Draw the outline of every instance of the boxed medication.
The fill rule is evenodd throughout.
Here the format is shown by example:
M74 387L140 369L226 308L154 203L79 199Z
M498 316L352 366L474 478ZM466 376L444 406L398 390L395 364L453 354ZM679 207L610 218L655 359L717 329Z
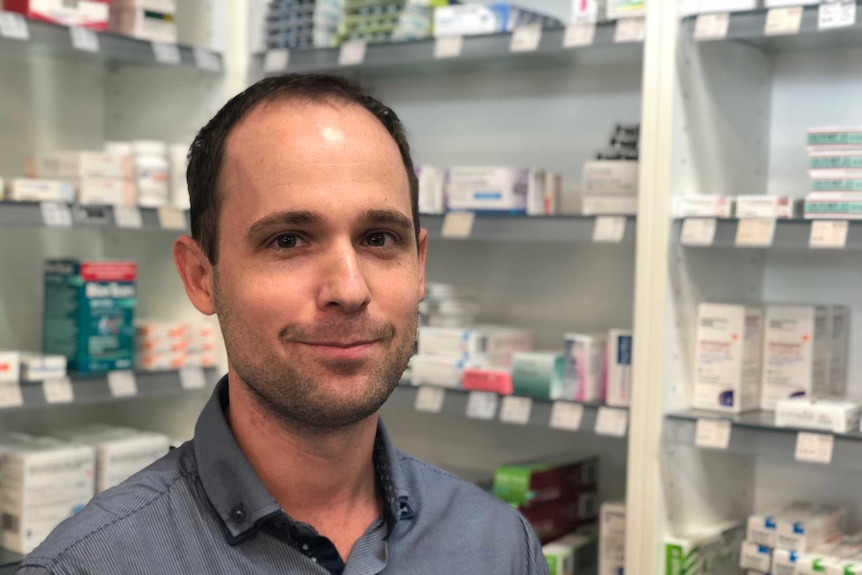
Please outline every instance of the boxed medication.
M834 397L845 397L847 388L847 377L849 350L849 335L851 320L850 311L847 306L839 305L833 305L830 309L831 313L829 330L830 334L829 355L829 393Z
M163 371L178 370L187 364L188 354L184 351L179 352L149 353L135 353L134 360L135 369L142 371Z
M804 217L807 219L834 219L851 220L862 219L862 196L856 199L829 199L822 197L822 193L816 196L812 195L807 196L804 205Z
M471 328L467 329L426 327L420 327L417 338L419 354L428 355L453 356L464 358L485 354L487 350L487 341L486 334L481 330Z
M539 539L544 544L557 539L567 534L595 525L598 506L598 494L594 492L577 493L564 499L531 505L527 507L517 506L518 510L531 526Z
M179 0L112 0L111 9L135 9L168 14L176 14L178 6L177 4Z
M807 135L807 147L810 152L821 151L856 150L862 148L862 127L826 127L822 128L813 128L808 130Z
M800 213L801 203L792 197L781 196L751 195L749 196L738 196L736 199L736 218L743 218L791 219L797 217Z
M65 0L3 0L2 4L3 10L20 13L28 18L65 26L74 26L88 28L104 32L108 28L110 0L76 0L72 2Z
M21 353L21 379L25 381L42 381L62 378L67 375L67 357L59 355L47 355L27 353Z
M611 215L637 215L638 205L637 197L594 196L584 196L581 200L581 213L586 216Z
M646 0L607 0L606 9L607 20L615 20L620 18L639 17L644 17L646 8Z
M136 263L130 262L94 261L62 259L46 261L45 274L44 352L67 357L70 369L85 373L132 369L134 348L134 312L136 304Z
M666 561L664 573L671 575L686 573L709 575L736 575L739 569L741 544L746 530L740 522L725 522L714 526L704 527L682 536L669 538L665 542L665 555Z
M179 209L186 210L190 210L190 197L186 177L188 162L187 156L190 146L186 144L170 144L169 149L170 181L172 205Z
M826 179L811 179L810 188L813 194L824 192L849 193L862 192L862 178L838 179L828 178Z
M6 200L25 202L56 202L73 203L75 199L75 183L64 181L17 178L9 181L6 196Z
M796 575L816 575L824 573L829 566L840 566L846 558L855 556L862 552L862 541L859 533L849 535L844 535L836 544L826 544L799 558L796 563Z
M542 551L548 565L550 575L571 575L582 572L594 564L596 553L596 539L594 535L576 533L567 535L543 546Z
M603 334L594 335L576 334L565 334L565 355L562 388L561 393L562 398L582 402L602 401L605 384L605 373L607 336Z
M582 196L637 196L638 192L639 162L635 161L623 160L597 160L584 163L582 175Z
M606 403L611 406L626 407L630 405L631 397L632 371L632 331L615 329L609 331L607 348Z
M77 199L79 204L86 205L126 205L131 206L136 205L137 197L134 181L128 180L97 178L87 178L79 181Z
M495 366L488 366L482 367L478 366L476 367L467 367L463 370L462 381L462 389L466 391L482 391L493 392L502 395L512 395L513 389L511 369L507 367Z
M862 146L861 149L840 151L809 151L809 176L813 179L843 179L862 178Z
M170 174L167 159L163 156L136 156L135 160L136 172L136 183L138 198L138 204L144 207L160 207L170 205Z
M111 32L154 42L177 44L177 25L173 14L155 12L147 10L131 8L111 9L109 28Z
M737 413L759 408L761 391L760 386L763 339L763 313L760 307L703 303L698 306L698 317L696 341L694 385L692 404L694 408Z
M568 494L595 491L598 483L598 460L595 456L575 460L539 461L498 467L494 479L493 492L498 498L515 505L525 506L558 500Z
M446 170L438 167L427 165L423 165L415 168L419 187L419 212L422 214L443 214L446 210L445 192L446 182Z
M433 355L425 355L420 353L412 357L410 361L411 373L411 382L413 386L424 385L430 385L456 389L460 389L465 362L461 357L456 357Z
M156 340L167 339L181 339L186 337L187 329L186 324L179 322L168 322L148 320L135 321L135 331L137 339L152 339Z
M704 195L698 196L686 196L680 197L677 201L677 208L678 216L682 218L692 217L713 218L732 218L734 214L735 202L735 198L726 196Z
M772 548L745 540L743 543L740 552L740 567L744 569L749 569L763 573L769 573L772 562Z
M760 7L759 0L696 0L696 12L702 13L721 12L729 12L754 10Z
M544 184L539 171L506 167L491 166L489 167L453 167L449 169L447 185L447 207L452 210L490 211L521 214L526 213L528 195L530 187L543 189Z
M618 575L623 572L625 561L626 517L626 510L624 502L605 502L600 506L599 527L599 575Z
M826 431L834 433L846 433L860 429L860 414L862 414L862 403L837 399L825 399L821 400L804 397L797 397L777 401L775 425L779 427L790 427Z
M563 399L562 395L563 355L553 352L514 352L512 364L512 378L513 394L547 400Z
M830 310L825 306L799 306L773 305L767 307L765 314L764 348L761 409L774 410L777 400L803 396L820 399L828 395L829 351L829 338L828 329Z
M803 518L810 514L817 504L805 501L796 501L779 509L762 514L753 514L748 519L747 524L746 541L771 548L777 547L777 524L779 520L794 520Z
M74 151L72 152L61 152L34 154L27 157L27 176L35 178L74 180L93 178L128 180L134 178L134 168L132 156L115 154L107 152L87 151Z
M846 510L834 505L823 505L816 506L810 511L799 517L790 517L778 518L776 525L776 549L787 549L801 553L810 552L820 545L841 536L845 529L847 521L847 515Z
M0 351L0 383L11 382L16 382L20 380L20 370L21 356L20 352L14 351Z
M484 35L511 31L519 25L538 24L542 26L559 25L559 21L528 10L523 9L504 2L496 2L483 5L475 4L444 5L435 8L433 14L433 28L435 37L450 36Z
M95 461L95 451L91 446L70 444L47 438L35 438L19 434L0 439L0 505L4 520L4 528L0 540L4 548L20 554L30 553L63 521L83 508L94 495Z
M551 198L545 197L548 190L547 180L550 175L541 170L535 170L536 184L528 187L528 192L526 206L526 211L528 215L535 216L540 216L553 215L550 211L550 202Z

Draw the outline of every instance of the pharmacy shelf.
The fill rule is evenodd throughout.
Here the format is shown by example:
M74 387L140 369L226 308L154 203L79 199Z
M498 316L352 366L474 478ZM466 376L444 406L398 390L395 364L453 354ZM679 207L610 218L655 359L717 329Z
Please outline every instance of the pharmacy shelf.
M776 227L771 249L798 250L807 250L811 249L809 244L813 220L794 219L792 220L776 220ZM718 219L713 243L708 246L684 246L693 249L727 248L750 249L764 249L745 246L736 246L736 237L740 219ZM848 230L846 246L842 249L851 250L862 250L862 220L856 221L850 220ZM677 220L674 235L681 243L683 220Z
M796 443L799 432L818 433L811 430L787 427L776 427L775 422L775 413L770 411L756 411L733 415L697 410L691 410L683 412L666 415L663 431L663 442L671 444L695 446L697 421L701 419L721 419L731 421L732 429L729 443L726 451L734 454L751 456L785 463L795 461ZM854 431L848 433L834 434L834 445L831 465L843 468L862 469L862 432Z
M564 48L565 28L551 28L543 29L540 43L535 51L514 53L510 50L513 34L507 33L464 37L461 53L458 57L434 59L436 39L416 41L372 44L367 45L365 57L361 65L353 66L339 66L340 48L333 48L290 51L286 69L266 70L267 53L256 54L256 61L267 74L276 74L286 72L327 72L356 69L367 70L403 67L415 70L418 65L423 68L430 65L453 69L487 64L489 61L503 59L511 63L533 65L538 60L566 60L575 58L587 48L611 47L624 53L626 57L640 58L642 54L642 42L615 42L618 22L605 22L597 25L593 42L587 46L572 48Z
M452 389L440 388L446 394L439 415L447 416L462 419L471 419L477 421L483 421L482 419L469 417L466 412L471 392ZM417 396L420 388L403 382L394 391L387 403L388 407L399 409L415 409ZM550 424L553 402L544 400L533 399L528 424L528 426L559 430L557 428L551 428ZM594 433L599 410L606 407L598 403L579 403L583 408L583 415L579 428L561 431ZM499 396L494 416L484 420L500 422L502 402L503 397ZM625 408L612 408L627 411Z
M22 406L0 408L0 411L53 407L64 405L84 405L124 400L157 398L174 396L189 392L184 388L178 371L162 371L160 372L137 372L134 376L137 390L135 394L118 397L113 395L106 376L102 375L89 376L74 374L70 376L74 396L73 403L47 403L42 383L36 382L25 382L21 384ZM203 369L207 385L213 386L220 376L218 370L214 368Z
M0 228L7 227L57 227L46 221L40 204L27 202L0 202ZM127 226L118 225L114 207L108 206L85 206L73 205L69 207L71 215L71 227L81 229L96 229L100 228L109 229L134 229ZM186 227L182 229L162 226L158 209L152 208L139 208L141 217L141 224L140 229L151 231L163 230L176 232L190 229L189 215L187 211L183 212Z
M11 50L22 50L56 56L70 56L100 60L115 63L162 64L161 58L157 58L157 51L161 48L155 43L126 36L100 32L95 33L98 43L97 51L84 51L74 47L70 28L34 20L25 19L28 32L27 40L5 37L0 33L0 52ZM183 46L176 46L180 58L179 65L213 73L221 73L223 66L222 55L214 51ZM0 18L6 18L10 14L0 11ZM166 63L165 66L175 66L175 63ZM20 15L14 14L15 19Z
M733 40L760 45L769 50L778 51L782 50L853 46L862 46L862 22L858 18L854 25L845 27L821 30L818 29L818 5L804 6L799 32L795 34L771 36L766 36L764 32L769 10L764 9L730 13L726 40ZM697 16L691 16L684 19L682 26L686 36L693 39ZM857 11L861 4L857 3Z
M469 237L459 239L482 240L502 242L511 241L522 241L560 243L575 243L592 242L597 218L586 216L556 216L542 217L495 215L486 215L477 213ZM428 215L420 215L420 223L432 239L440 238L451 239L443 236L443 226L446 216ZM633 243L636 236L636 219L630 216L626 218L626 225L622 243Z

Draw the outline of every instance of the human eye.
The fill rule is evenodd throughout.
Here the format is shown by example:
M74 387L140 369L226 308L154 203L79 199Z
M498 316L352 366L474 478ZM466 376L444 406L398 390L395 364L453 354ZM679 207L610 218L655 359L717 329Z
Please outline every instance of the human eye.
M369 246L374 247L386 248L387 247L395 247L400 243L400 239L396 234L385 231L375 231L370 233L366 236L365 241Z
M305 242L298 234L292 233L284 233L276 235L270 242L270 245L275 248L282 249L293 249L302 246Z

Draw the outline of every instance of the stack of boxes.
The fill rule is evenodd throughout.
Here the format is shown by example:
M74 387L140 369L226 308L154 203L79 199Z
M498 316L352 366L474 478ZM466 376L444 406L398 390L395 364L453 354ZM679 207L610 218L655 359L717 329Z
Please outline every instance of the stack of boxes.
M216 353L218 346L218 338L215 326L205 322L190 323L141 320L136 323L135 356L135 368L141 371L177 370L183 367L213 367L216 362Z
M639 184L639 125L620 125L615 126L608 148L599 152L596 156L596 160L586 162L583 167L582 184L582 214L587 215L636 215Z
M27 178L10 180L7 192L8 199L14 201L52 201L70 203L112 205L134 205L136 201L134 178L134 166L130 157L106 152L84 151L35 154L28 156L26 170Z
M134 166L134 179L137 192L137 202L139 206L155 208L170 205L170 170L167 156L169 147L163 141L137 140L132 142L108 142L105 150L132 158Z
M691 529L683 535L666 538L664 549L665 563L665 575L693 574L702 575L739 575L740 549L745 536L745 525L739 522L729 521Z
M596 557L595 538L592 534L584 533L573 533L543 545L542 551L548 566L550 575L585 575L592 572Z
M77 0L73 2L62 2L51 0L2 0L2 10L21 13L28 18L65 26L74 26L87 28L99 31L107 31L109 22L109 11L111 0Z
M399 25L400 18L405 4L404 0L394 2L383 0L371 2L360 0L343 0L341 4L341 16L339 20L338 33L340 41L350 41L361 40L368 43L382 43L391 41L393 34Z
M559 20L506 2L482 3L466 3L439 7L434 10L434 21L433 28L435 37L480 35L512 32L516 27L520 26L537 24L544 28L549 27L558 27L562 25Z
M338 44L338 28L341 17L341 8L339 2L335 0L274 0L270 2L265 24L265 35L267 49L299 48L304 49L333 47Z
M439 283L426 283L425 290L425 296L419 307L420 325L435 327L467 327L474 324L481 308L475 298L475 291L468 288Z
M177 0L112 0L110 14L110 31L115 33L155 42L177 44L177 27L176 22Z
M805 217L816 219L862 219L862 128L839 128L818 128L809 130L807 136L807 149L809 153L809 173L811 180L811 191L805 202Z
M23 382L38 382L64 378L67 374L67 358L64 356L15 351L0 351L0 383L25 381Z
M514 506L529 522L542 543L548 543L575 532L594 532L598 514L597 490L598 486L598 459L593 457L576 460L538 462L498 467L495 475L493 489L494 495Z

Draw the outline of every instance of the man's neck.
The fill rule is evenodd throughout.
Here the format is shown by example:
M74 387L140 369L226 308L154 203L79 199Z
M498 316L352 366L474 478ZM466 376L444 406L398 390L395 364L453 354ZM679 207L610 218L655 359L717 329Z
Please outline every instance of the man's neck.
M378 420L376 414L346 429L324 432L287 424L267 411L248 388L232 372L229 393L230 402L228 419L237 442L258 476L286 513L294 519L312 525L321 534L332 540L345 562L352 546L374 520L381 516L382 504L377 491L373 452Z

